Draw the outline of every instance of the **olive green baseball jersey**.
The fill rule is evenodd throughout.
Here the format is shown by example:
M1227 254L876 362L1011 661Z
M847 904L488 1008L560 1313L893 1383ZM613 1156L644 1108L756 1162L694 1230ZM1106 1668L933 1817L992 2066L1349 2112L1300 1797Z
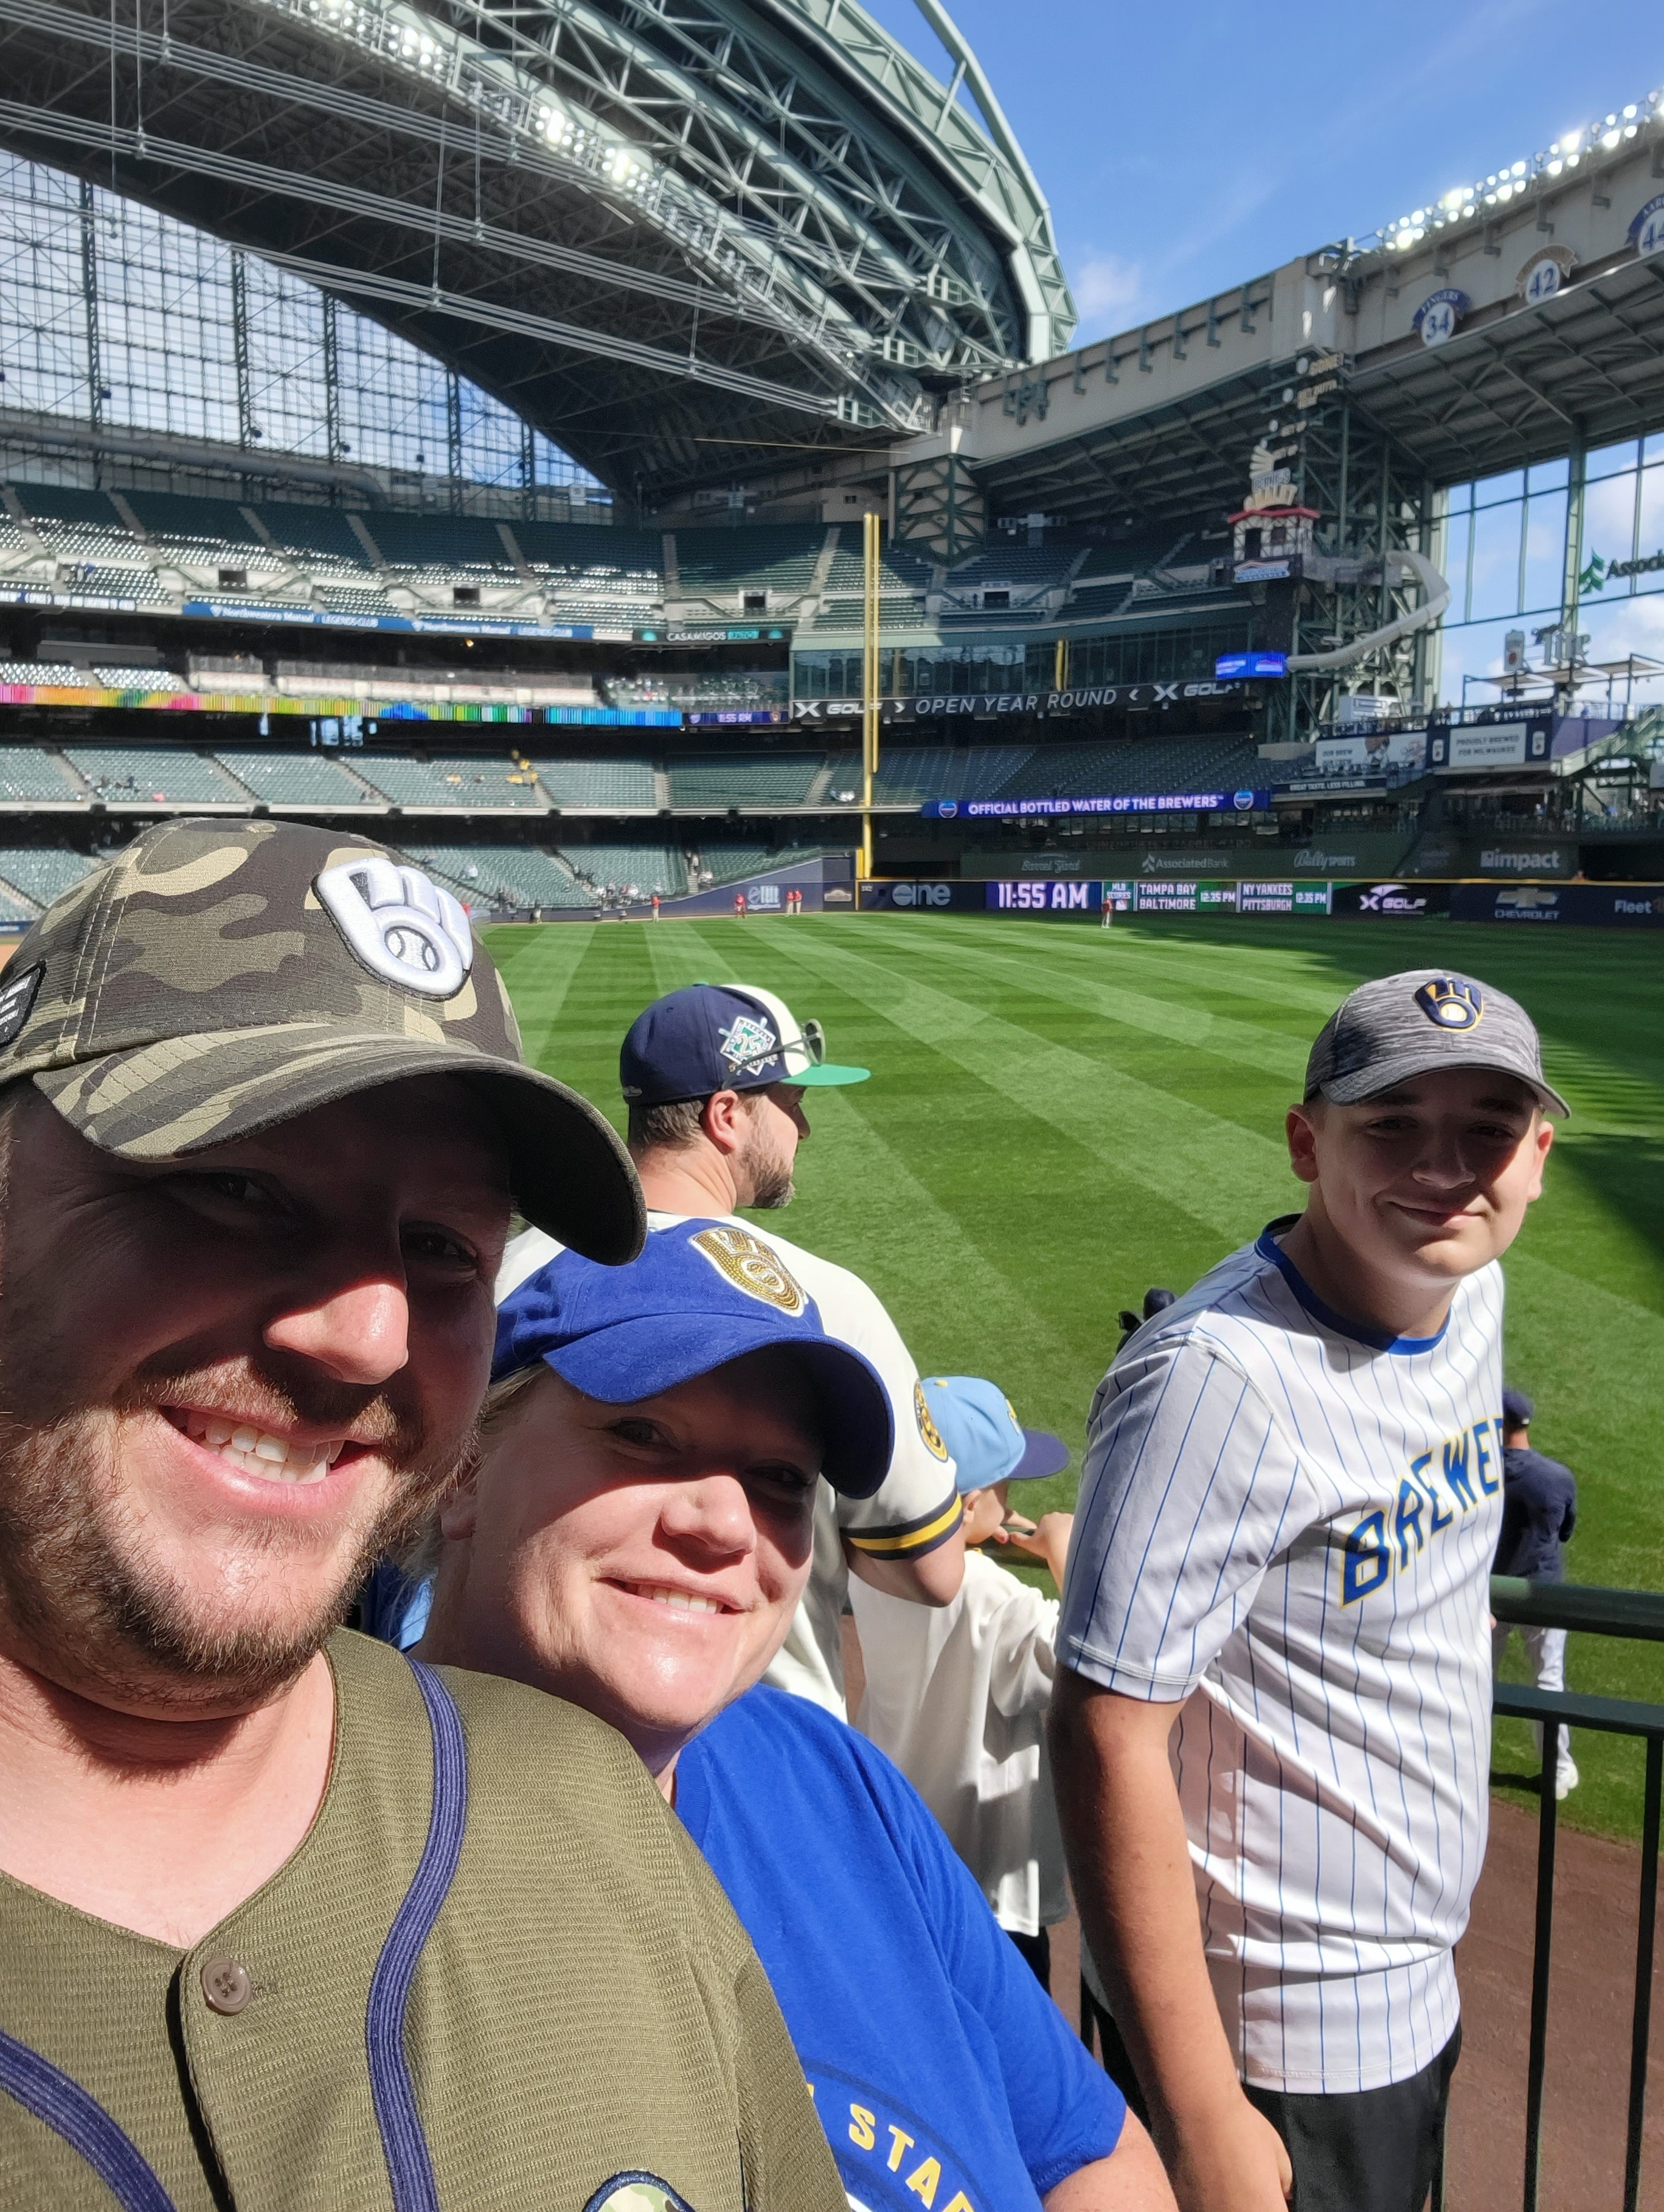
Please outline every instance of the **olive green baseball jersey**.
M399 1656L345 1632L331 1641L338 1720L331 1779L313 1829L282 1869L187 1954L125 1931L0 1876L0 2203L52 2212L120 2205L197 2212L844 2212L844 2199L777 2007L747 1938L699 1857L623 1738L577 1709L518 1685L446 1668L419 1674Z

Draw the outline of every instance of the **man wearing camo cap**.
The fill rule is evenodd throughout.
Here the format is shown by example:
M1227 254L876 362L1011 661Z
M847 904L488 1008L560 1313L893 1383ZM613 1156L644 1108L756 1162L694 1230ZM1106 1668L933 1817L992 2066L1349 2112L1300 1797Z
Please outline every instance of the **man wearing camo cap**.
M573 1708L509 1684L418 1666L335 1627L366 1565L422 1517L465 1462L492 1351L492 1295L511 1206L595 1260L627 1261L643 1235L639 1188L604 1120L562 1084L524 1066L506 992L455 900L376 846L298 826L181 822L150 830L52 907L18 946L0 997L0 2202L58 2212L107 2203L149 2212L336 2205L445 2212L530 2203L568 2212L840 2207L844 2202L771 1993L735 1921L626 1745Z

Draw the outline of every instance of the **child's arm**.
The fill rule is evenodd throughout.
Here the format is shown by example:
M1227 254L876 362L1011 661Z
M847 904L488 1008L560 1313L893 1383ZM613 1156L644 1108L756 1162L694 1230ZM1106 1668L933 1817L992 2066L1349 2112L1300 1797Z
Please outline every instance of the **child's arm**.
M1045 1565L1061 1590L1074 1517L1072 1513L1056 1511L1044 1515L1039 1522L1030 1527L1009 1520L1002 1533L1004 1540L1015 1550Z

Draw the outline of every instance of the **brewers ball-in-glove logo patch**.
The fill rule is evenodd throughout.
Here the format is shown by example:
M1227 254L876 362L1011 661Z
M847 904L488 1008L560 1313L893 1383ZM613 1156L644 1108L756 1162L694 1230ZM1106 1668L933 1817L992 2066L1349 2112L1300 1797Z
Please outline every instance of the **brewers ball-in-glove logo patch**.
M1476 1027L1483 1017L1484 1000L1480 987L1466 978L1439 976L1421 986L1414 994L1416 1001L1430 1021L1442 1029L1453 1031L1466 1031Z
M750 1016L738 1016L726 1030L719 1030L722 1058L736 1072L742 1068L754 1072L778 1054L778 1037L766 1021Z
M914 1388L914 1404L917 1423L922 1439L931 1454L940 1461L946 1462L950 1455L930 1413L921 1384L916 1381Z
M366 855L326 869L315 879L316 894L360 964L398 988L438 1000L451 999L460 990L473 965L473 944L468 920L460 902L418 870L378 855Z
M795 1318L803 1314L810 1303L806 1293L771 1249L744 1230L722 1227L700 1231L689 1241L734 1286Z
M582 2212L693 2212L683 2197L667 2184L644 2171L620 2173L606 2183L588 2200Z

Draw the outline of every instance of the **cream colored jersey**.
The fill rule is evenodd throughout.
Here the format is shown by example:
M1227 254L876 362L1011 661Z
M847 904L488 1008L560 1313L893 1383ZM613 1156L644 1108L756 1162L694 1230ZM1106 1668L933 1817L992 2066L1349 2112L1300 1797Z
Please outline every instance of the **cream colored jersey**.
M1027 1936L1066 1917L1070 1908L1063 1849L1042 1735L1052 1687L1058 1605L974 1550L966 1555L964 1585L950 1606L935 1609L892 1597L853 1580L850 1590L867 1678L857 1725L906 1775L944 1829L956 1852L976 1878L1002 1927Z

